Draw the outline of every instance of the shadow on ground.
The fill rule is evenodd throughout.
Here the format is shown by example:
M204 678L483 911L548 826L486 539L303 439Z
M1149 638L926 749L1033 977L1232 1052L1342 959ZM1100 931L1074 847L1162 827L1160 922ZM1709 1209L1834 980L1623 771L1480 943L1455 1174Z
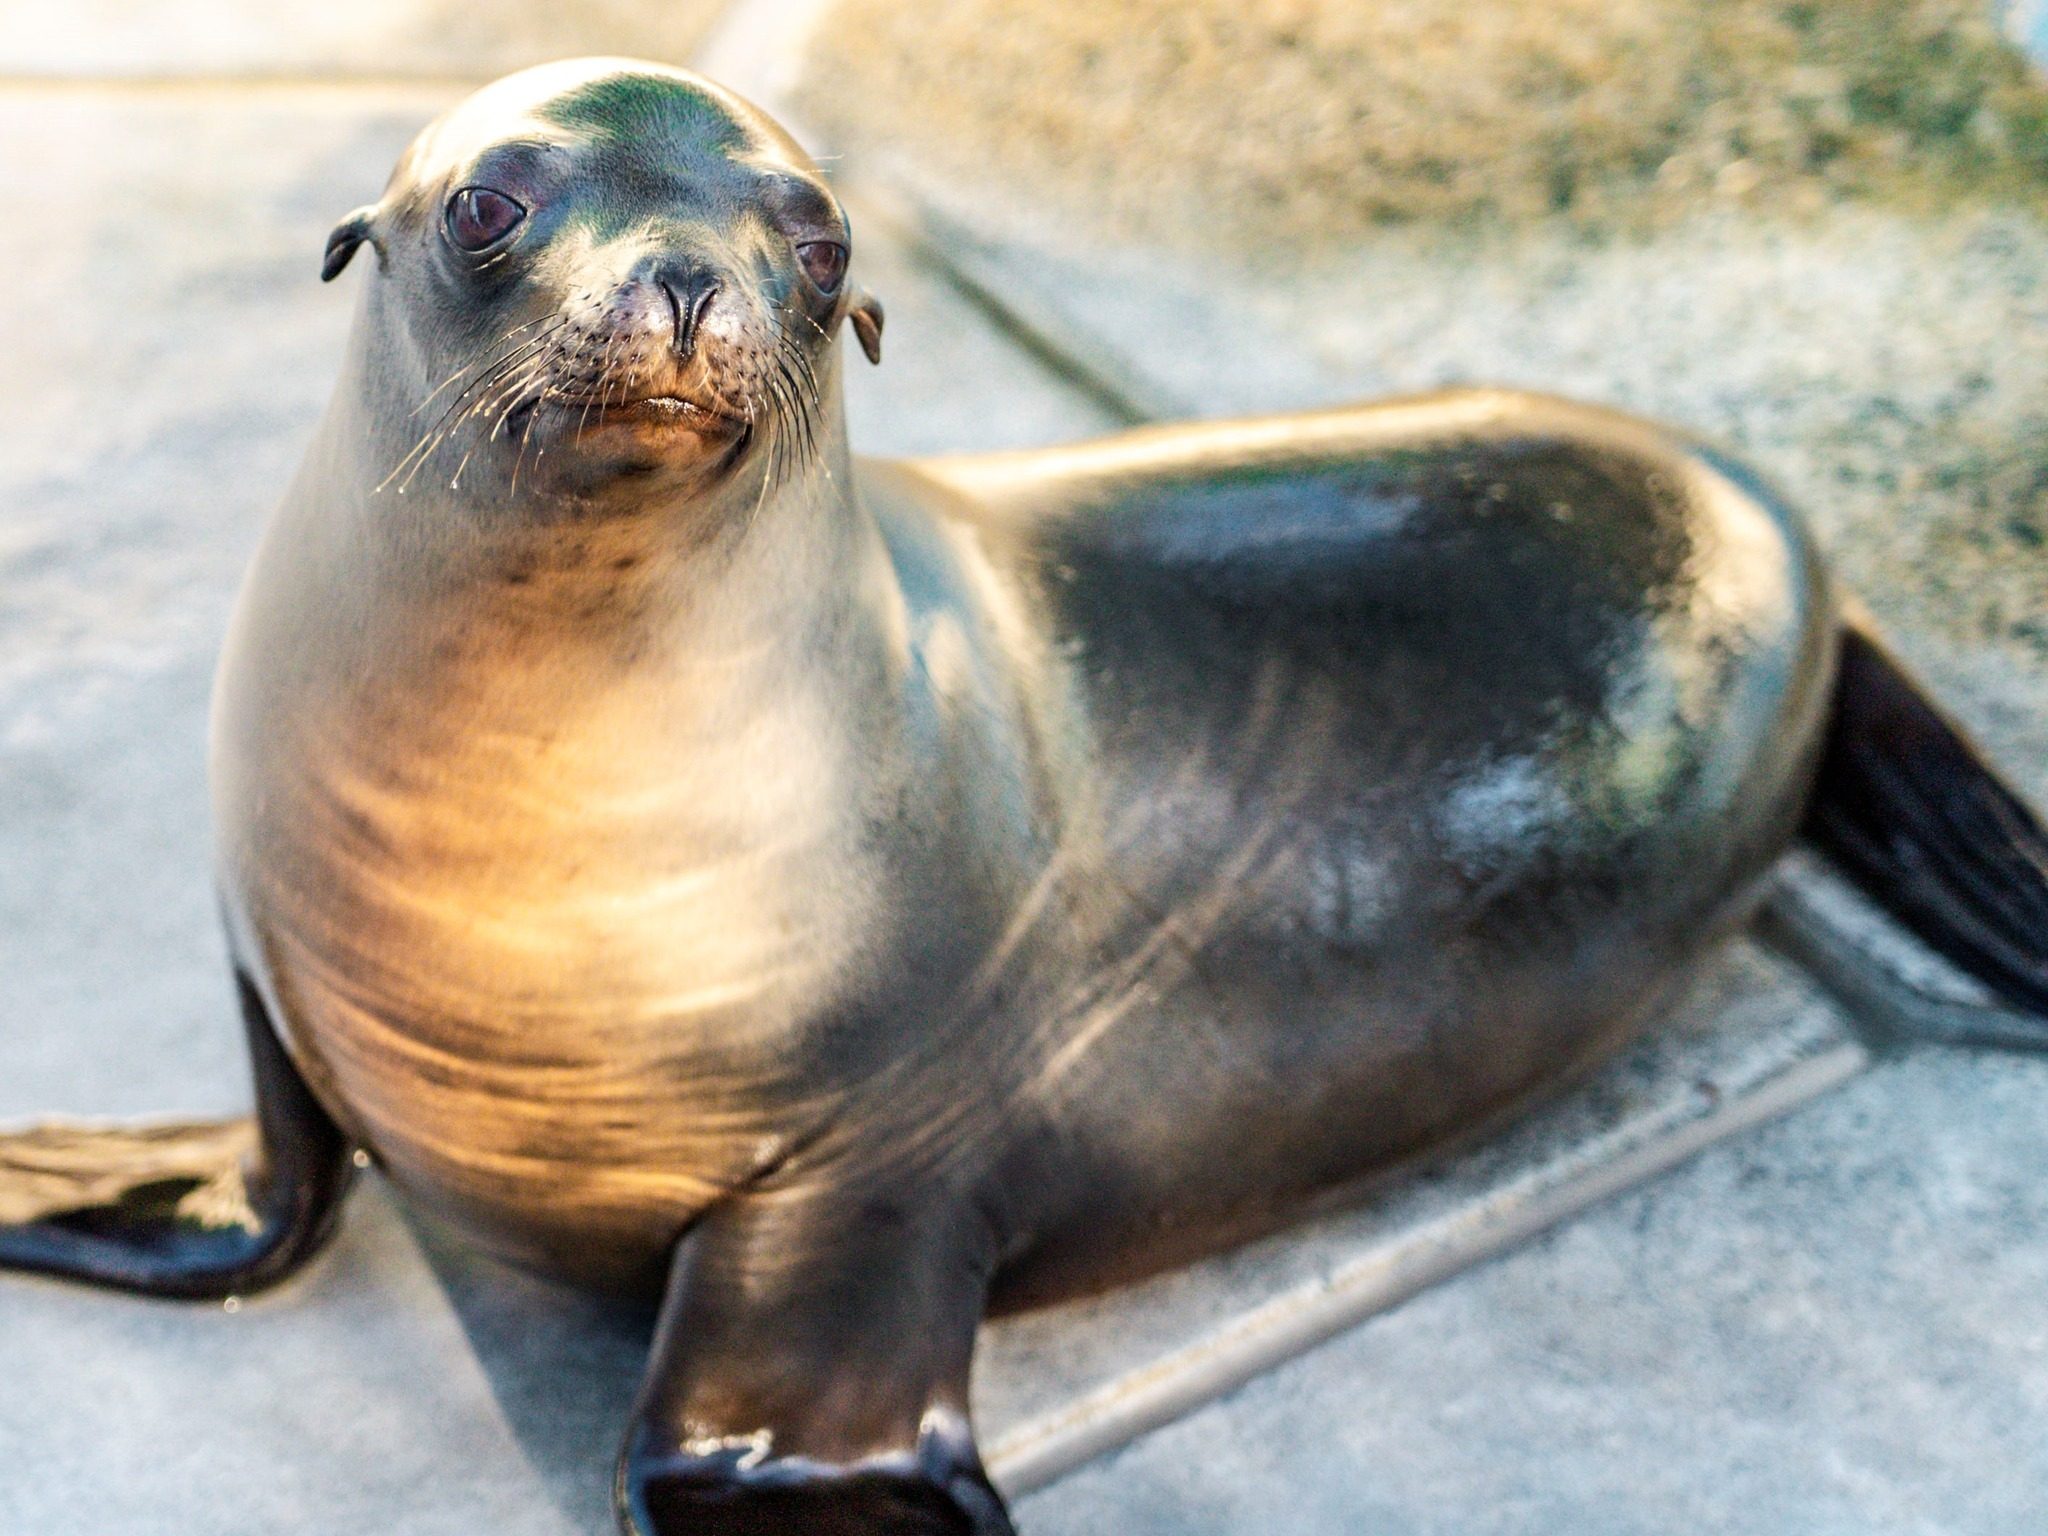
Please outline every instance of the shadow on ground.
M538 1279L482 1255L422 1217L412 1222L425 1258L443 1289L517 1445L572 1528L608 1536L616 1530L610 1499L611 1473L652 1340L656 1314L651 1304L595 1297Z

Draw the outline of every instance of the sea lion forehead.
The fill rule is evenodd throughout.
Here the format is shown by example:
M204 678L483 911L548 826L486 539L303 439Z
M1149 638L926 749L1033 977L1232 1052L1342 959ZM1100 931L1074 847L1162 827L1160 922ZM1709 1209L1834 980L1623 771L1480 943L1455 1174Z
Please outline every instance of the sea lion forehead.
M426 131L410 157L414 175L464 165L492 146L509 141L595 145L668 158L710 157L784 167L814 177L818 168L801 146L763 110L706 78L678 67L624 58L590 58L540 66L510 75L472 94Z

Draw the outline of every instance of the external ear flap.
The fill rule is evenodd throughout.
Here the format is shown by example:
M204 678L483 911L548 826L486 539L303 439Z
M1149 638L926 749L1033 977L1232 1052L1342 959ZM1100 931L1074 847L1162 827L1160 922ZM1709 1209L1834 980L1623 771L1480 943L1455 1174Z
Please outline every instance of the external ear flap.
M850 300L848 316L856 332L864 352L871 364L879 364L881 360L881 342L884 314L882 306L878 300L864 289L856 289Z
M320 276L323 282L331 281L345 269L359 246L372 238L372 225L377 209L373 206L365 206L354 211L341 221L331 233L327 242Z

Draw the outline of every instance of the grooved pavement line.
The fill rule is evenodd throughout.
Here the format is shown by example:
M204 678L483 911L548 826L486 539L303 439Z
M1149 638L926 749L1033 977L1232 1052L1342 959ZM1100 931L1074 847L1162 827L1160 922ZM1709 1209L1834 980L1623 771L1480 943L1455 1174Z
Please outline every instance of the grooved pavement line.
M1660 1127L1658 1135L1632 1144L1624 1134L1615 1151L1555 1181L1542 1166L1455 1212L1442 1233L1365 1250L1326 1278L1294 1288L1243 1313L1209 1335L1017 1429L990 1448L990 1472L1008 1496L1019 1498L1237 1389L1266 1372L1448 1278L1506 1252L1580 1212L1662 1174L1715 1143L1778 1118L1857 1076L1869 1065L1869 1054L1857 1044L1845 1042L1764 1082L1745 1096L1728 1099L1717 1114Z

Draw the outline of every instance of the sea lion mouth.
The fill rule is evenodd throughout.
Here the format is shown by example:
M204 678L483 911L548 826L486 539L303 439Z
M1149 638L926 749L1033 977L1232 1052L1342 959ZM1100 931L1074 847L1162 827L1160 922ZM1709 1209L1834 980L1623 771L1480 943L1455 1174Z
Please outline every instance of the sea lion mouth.
M825 401L815 366L794 337L786 315L737 283L718 290L727 308L679 337L665 289L636 276L580 290L568 305L528 320L500 337L485 357L458 371L424 399L412 414L428 424L380 487L404 488L436 452L458 435L467 436L446 484L458 490L472 461L510 494L524 484L531 494L668 470L699 475L731 472L764 448L771 480L786 478L817 453Z
M670 393L656 393L626 397L603 391L595 393L547 390L536 404L577 418L578 429L610 423L625 423L684 429L702 435L730 436L743 432L751 425L747 418L727 408L687 396Z

